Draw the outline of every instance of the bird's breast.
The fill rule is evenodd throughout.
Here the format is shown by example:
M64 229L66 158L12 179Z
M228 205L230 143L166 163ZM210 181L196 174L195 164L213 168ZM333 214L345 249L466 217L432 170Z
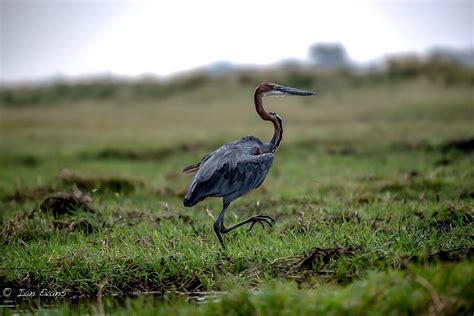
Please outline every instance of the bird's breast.
M252 148L251 153L253 155L259 155L263 153L263 152L260 146L256 146Z

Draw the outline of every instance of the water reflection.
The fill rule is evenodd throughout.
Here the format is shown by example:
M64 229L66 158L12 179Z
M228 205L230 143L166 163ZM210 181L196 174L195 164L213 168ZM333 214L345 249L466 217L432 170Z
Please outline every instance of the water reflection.
M188 293L174 291L176 292L167 292L163 294L159 292L150 292L144 293L138 292L132 293L126 296L113 296L90 298L82 298L75 296L64 298L38 297L31 298L17 297L14 299L5 299L3 296L0 300L0 305L1 315L21 315L25 314L44 315L42 314L50 315L67 313L81 315L105 315L113 313L126 314L140 311L146 308L147 309L159 310L162 306L178 303L178 302L199 304L210 300L214 302L222 292L194 292Z

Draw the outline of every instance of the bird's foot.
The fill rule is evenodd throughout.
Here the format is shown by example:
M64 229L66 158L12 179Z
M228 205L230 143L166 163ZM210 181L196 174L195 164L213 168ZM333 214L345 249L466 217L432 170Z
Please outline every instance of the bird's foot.
M259 215L252 216L249 220L250 223L251 222L250 228L249 226L248 231L249 233L253 228L256 223L260 223L263 229L264 227L265 229L264 223L268 224L270 228L274 226L272 225L276 222L275 221L271 216L265 215Z

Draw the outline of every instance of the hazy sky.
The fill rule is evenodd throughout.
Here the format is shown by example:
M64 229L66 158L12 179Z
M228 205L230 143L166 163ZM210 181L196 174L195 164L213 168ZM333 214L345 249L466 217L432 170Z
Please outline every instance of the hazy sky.
M422 52L434 46L461 48L473 47L474 35L474 1L447 0L443 1L302 1L298 0L274 1L131 1L89 1L0 0L0 77L2 81L36 80L59 75L70 76L110 73L122 75L135 75L148 74L165 75L218 61L227 61L246 64L270 64L286 58L307 59L309 46L318 42L342 42L353 61L367 61L398 52Z

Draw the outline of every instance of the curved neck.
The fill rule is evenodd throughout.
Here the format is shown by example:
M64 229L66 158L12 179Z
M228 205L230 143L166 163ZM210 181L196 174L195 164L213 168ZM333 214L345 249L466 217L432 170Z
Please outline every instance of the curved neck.
M282 120L279 116L275 114L273 115L269 113L264 109L262 100L263 96L263 92L258 89L255 92L254 98L256 111L263 120L272 122L274 127L274 133L272 138L270 142L271 152L275 152L278 148L282 139L283 135L283 127Z

